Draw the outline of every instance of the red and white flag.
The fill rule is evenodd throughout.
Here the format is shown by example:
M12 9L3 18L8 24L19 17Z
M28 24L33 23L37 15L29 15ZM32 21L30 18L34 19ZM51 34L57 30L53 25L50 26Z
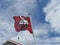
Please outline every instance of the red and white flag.
M18 32L22 31L27 30L32 34L33 33L32 28L30 17L26 16L14 16L13 18L15 22L14 25L15 30Z

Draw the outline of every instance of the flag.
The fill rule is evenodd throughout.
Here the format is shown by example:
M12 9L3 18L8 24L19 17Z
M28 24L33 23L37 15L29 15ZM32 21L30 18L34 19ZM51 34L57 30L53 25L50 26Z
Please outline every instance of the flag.
M17 32L28 30L31 34L33 33L32 28L30 17L26 16L13 16L14 22L15 20L14 27Z

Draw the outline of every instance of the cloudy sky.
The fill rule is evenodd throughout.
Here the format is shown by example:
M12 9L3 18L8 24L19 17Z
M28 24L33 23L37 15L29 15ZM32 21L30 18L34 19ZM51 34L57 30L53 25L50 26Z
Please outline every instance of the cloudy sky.
M59 17L60 9L60 0L0 0L0 44L3 45L3 42L4 44L7 40L12 39L17 41L17 37L20 36L20 40L19 41L25 45L27 44L25 43L27 43L25 38L27 38L31 43L32 45L33 43L33 38L31 34L27 31L22 32L18 33L16 32L13 25L14 25L13 15L14 17L15 15L17 16L20 15L18 16L24 15L28 15L30 12L31 16L32 24L34 33L35 35L36 41L36 45L54 45L52 44L57 45L59 45L60 43L60 24L59 26L60 20L59 22L60 16Z

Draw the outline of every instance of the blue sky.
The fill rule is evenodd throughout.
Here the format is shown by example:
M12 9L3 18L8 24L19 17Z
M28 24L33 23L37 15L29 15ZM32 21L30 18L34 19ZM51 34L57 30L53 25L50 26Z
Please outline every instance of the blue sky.
M48 0L30 0L32 1L26 0L3 0L5 1L1 0L0 1L0 19L1 17L0 22L0 28L1 32L0 30L1 37L3 35L4 38L1 38L0 43L2 42L3 44L2 40L1 42L2 39L4 39L6 42L5 38L10 38L14 35L15 37L17 34L17 32L15 31L13 26L14 22L13 18L12 17L16 15L18 16L19 14L19 16L24 15L28 15L30 12L33 26L33 30L34 30L36 34L35 35L37 36L35 36L37 40L37 43L42 42L40 43L49 43L60 42L60 41L57 40L60 39L59 36L60 38L60 33L59 28L60 30L59 26L60 27L58 24L59 22L58 17L60 18L58 14L59 14L57 10L57 13L56 10L60 9L58 7L60 6L56 6L58 1L54 0L56 1ZM56 12L57 16L55 16L54 12ZM57 8L57 9L54 7L55 5ZM55 22L55 20L58 20L58 21ZM9 37L7 36L5 35L9 35ZM56 37L56 41L55 39ZM59 3L60 5L60 2ZM7 32L9 33L6 33ZM46 39L46 42L45 41ZM48 40L50 41L47 41Z
M38 9L33 10L34 12L33 11L34 15L33 18L35 19L37 23L46 23L45 18L46 14L44 13L43 8L51 1L49 0L41 0L41 3L40 1L39 3L40 0L37 0L37 4L36 8ZM35 22L35 21L34 20L34 22Z
M28 6L28 11L33 13L31 13L33 19L33 23L34 23L38 24L36 23L45 23L46 22L45 19L45 14L43 10L43 8L51 1L47 0L36 0L36 7L35 5L34 9L31 9L30 7L30 10ZM1 12L3 12L5 11L3 10L8 11L7 9L10 9L8 8L16 3L16 1L12 0L14 1L10 0L7 0L9 1L5 0L4 1L2 0L1 0L0 4L1 2L0 7ZM12 14L8 12L9 14L14 15L22 15L17 13L13 11L15 10L14 9L10 11L12 11ZM42 3L43 3L43 4L42 5ZM17 7L18 7L18 6L17 5ZM32 11L31 12L31 10L32 10ZM36 20L36 21L35 22L35 20ZM35 25L35 24L34 24L34 25Z

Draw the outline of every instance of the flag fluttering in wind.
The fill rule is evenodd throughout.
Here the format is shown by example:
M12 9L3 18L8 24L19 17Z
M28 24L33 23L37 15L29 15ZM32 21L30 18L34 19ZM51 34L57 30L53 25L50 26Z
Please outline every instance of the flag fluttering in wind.
M15 30L18 32L27 30L32 34L33 33L32 29L31 20L30 22L30 17L26 16L14 16L13 18L15 22L14 25Z

